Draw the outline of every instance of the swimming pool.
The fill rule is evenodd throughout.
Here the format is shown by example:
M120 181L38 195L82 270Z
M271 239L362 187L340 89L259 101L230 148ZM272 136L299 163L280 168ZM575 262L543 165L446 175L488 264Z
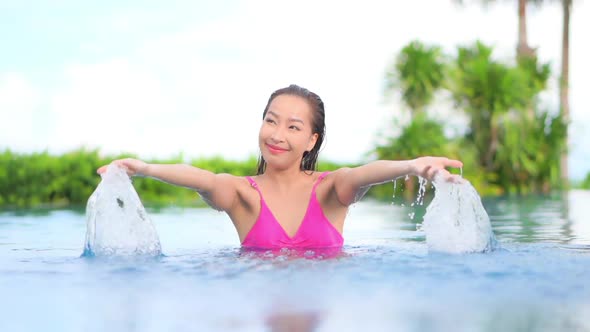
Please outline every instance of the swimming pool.
M0 212L0 331L281 331L280 327L291 326L292 330L345 331L590 331L590 288L590 221L587 215L590 192L572 191L566 195L487 199L484 203L502 249L488 254L449 255L428 253L423 233L415 229L425 209L365 201L352 207L345 226L343 254L324 260L319 252L304 253L302 258L288 251L278 255L244 253L237 248L238 237L225 214L208 209L174 209L148 210L158 231L165 256L158 258L113 259L80 258L83 249L86 224L83 210Z

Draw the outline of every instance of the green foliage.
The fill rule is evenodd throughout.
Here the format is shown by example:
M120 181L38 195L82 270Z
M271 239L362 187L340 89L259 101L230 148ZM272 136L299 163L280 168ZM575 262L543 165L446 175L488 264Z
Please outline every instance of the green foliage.
M84 205L100 181L100 176L96 174L96 170L101 166L105 165L116 159L136 156L129 154L101 157L97 150L90 150L80 149L56 156L51 155L46 152L27 154L20 154L7 150L0 153L0 207L7 208L17 208L47 206ZM179 205L183 206L199 204L204 205L195 192L191 190L175 186L149 178L133 177L133 185L144 203L154 206L169 205ZM218 173L228 173L239 176L250 175L256 172L257 159L253 157L243 161L226 160L220 157L195 159L189 163L194 166ZM167 164L182 163L184 158L180 155L169 159L150 160L146 162ZM326 161L319 161L319 170L333 170L342 166Z
M474 144L479 156L479 164L487 172L497 175L489 178L490 182L503 188L505 192L522 193L545 191L558 186L559 156L564 147L565 133L565 125L559 116L552 117L536 108L537 94L546 88L550 72L548 64L539 64L535 57L523 57L513 66L500 63L492 59L492 49L478 42L472 48L459 48L454 71L449 84L456 104L466 111L470 118L470 133L465 137Z
M445 66L441 51L439 47L428 47L418 41L413 41L402 49L396 60L394 68L387 73L386 78L387 89L397 88L401 89L403 101L411 108L413 114L422 111L433 100L435 91L440 88L444 80L445 74Z
M378 159L393 160L403 160L412 159L418 156L425 155L449 155L449 140L444 136L443 127L440 123L428 118L427 114L423 113L418 113L408 125L403 128L401 134L397 137L391 137L382 145L376 147L375 152ZM370 195L380 198L389 198L393 196L393 186L380 186L375 188L371 189ZM408 182L400 181L397 187L399 190L404 192L406 196L413 196L417 188L417 182L411 180Z
M429 119L426 114L418 114L407 126L403 128L401 134L397 137L388 138L385 144L378 146L375 150L379 159L399 160L404 159L412 159L421 155L445 155L449 152L447 148L448 140L444 134L442 125L434 120Z
M460 47L457 56L449 85L455 101L458 106L471 113L470 115L481 121L491 119L494 113L503 113L513 108L521 109L527 105L532 94L526 72L495 61L491 58L492 49L478 42L471 48Z
M523 193L546 191L560 186L559 156L565 150L565 135L567 127L560 115L552 116L550 112L540 110L538 106L538 94L546 88L550 72L549 65L539 63L537 57L520 57L515 64L502 63L492 58L493 50L479 41L469 47L459 47L456 55L444 70L444 63L433 59L443 59L438 47L427 47L417 42L412 42L402 50L397 59L396 73L387 73L388 78L394 77L398 80L388 86L400 90L406 103L413 108L415 113L429 104L438 88L448 90L456 106L468 116L469 127L465 137L446 138L443 134L444 124L435 122L424 116L415 116L399 137L391 138L383 145L376 148L376 155L382 159L409 159L424 155L443 155L463 160L465 175L481 194ZM447 74L442 81L438 81L439 73ZM432 63L439 63L442 69L438 70ZM427 75L433 68L437 69L432 76Z
M518 68L523 71L528 79L528 87L534 96L547 88L547 82L549 78L551 73L549 64L540 64L537 57L518 57Z
M546 112L538 112L532 120L525 117L504 122L500 135L502 144L498 148L495 160L499 177L496 182L508 192L514 193L547 192L552 187L560 187L559 157L564 147L565 130L566 126L559 115L551 116Z
M470 119L470 132L467 138L473 142L478 152L480 159L480 164L485 167L487 171L494 172L493 157L499 145L498 131L504 114L510 111L523 110L529 102L530 95L527 77L524 72L494 61L491 57L492 49L478 42L471 48L459 47L457 59L448 84L452 93L456 105L466 111Z
M333 171L343 167L344 165L341 163L331 162L333 161L322 160L321 157L318 161L318 171L322 172L325 171ZM355 165L347 164L346 167L354 167L359 165Z
M79 197L88 197L99 180L95 173L100 161L97 151L89 151L79 150L65 154L58 159L45 152L27 155L14 153L6 149L0 156L0 205L20 207L42 205L40 204L63 205L73 203L80 203Z
M164 182L158 181L151 178L135 177L134 176L133 181L134 186L143 202L152 205L180 205L185 206L196 203L198 196L195 192L185 188L176 187ZM166 159L153 159L148 161L149 163L172 164L183 163L183 159L181 155ZM112 159L118 159L122 156L118 156ZM132 158L137 156L128 156Z
M589 172L584 180L581 184L581 188L590 190L590 172Z

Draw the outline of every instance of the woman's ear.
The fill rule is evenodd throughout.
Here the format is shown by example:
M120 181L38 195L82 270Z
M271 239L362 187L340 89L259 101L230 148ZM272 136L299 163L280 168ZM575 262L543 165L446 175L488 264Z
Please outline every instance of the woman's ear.
M319 136L319 134L317 133L315 133L311 136L310 141L306 150L309 151L311 151L314 147L316 143Z

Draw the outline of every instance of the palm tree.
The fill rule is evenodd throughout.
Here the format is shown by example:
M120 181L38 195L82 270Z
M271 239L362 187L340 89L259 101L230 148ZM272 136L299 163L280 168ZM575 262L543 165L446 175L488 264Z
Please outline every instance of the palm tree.
M562 119L566 125L566 131L565 142L568 142L567 126L570 120L569 97L569 36L570 18L572 7L572 0L560 0L563 11L562 40L562 49L561 72L559 88L560 104L560 112ZM528 57L535 57L535 50L528 45L526 17L526 11L528 2L539 4L545 0L518 0L518 31L517 54L517 58ZM568 184L569 173L568 170L568 152L566 147L561 155L560 165L561 179L566 187ZM478 0L487 5L495 0ZM463 4L465 0L456 0L454 1Z
M422 113L426 108L433 101L436 91L442 87L445 75L445 64L441 49L438 47L425 45L417 40L414 40L404 47L397 57L395 62L386 74L386 90L400 89L402 93L402 100L410 109L410 114L412 118L417 114Z
M531 47L528 43L527 32L527 5L529 2L538 4L544 1L542 0L518 0L517 15L518 13L518 38L516 50L517 50L517 57L525 56L526 57L530 57L535 56L535 49ZM496 2L495 0L477 0L485 5ZM455 2L460 4L464 4L465 0L454 0Z
M517 53L517 57L535 57L535 49L531 48L528 43L527 34L526 14L527 4L528 1L535 2L540 2L536 0L534 1L528 0L518 0L518 30Z
M559 87L560 101L560 111L563 121L568 125L570 120L569 97L569 35L570 17L572 6L572 0L561 0L563 11L562 42L561 74ZM562 152L560 165L561 171L561 179L567 187L569 177L568 166L568 155L567 148ZM566 147L568 141L567 126L566 127L565 137Z

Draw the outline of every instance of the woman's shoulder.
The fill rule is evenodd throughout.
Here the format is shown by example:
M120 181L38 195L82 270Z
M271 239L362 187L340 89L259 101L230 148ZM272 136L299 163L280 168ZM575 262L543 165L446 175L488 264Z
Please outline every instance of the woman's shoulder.
M314 171L311 173L307 173L316 181L322 179L328 180L333 180L346 175L351 169L352 168L346 167L331 170Z
M324 172L318 172L321 173L326 173L324 176L327 178L335 179L339 177L346 176L348 173L352 168L348 167L342 167L337 169Z
M247 176L239 175L225 174L222 176L225 176L225 180L232 183L233 185L238 187L251 186L251 184L255 182L256 177L255 175Z
M312 176L313 176L313 181L318 187L322 187L325 189L332 188L337 180L341 175L344 169L334 169L336 170L318 171L314 172Z
M241 202L253 200L257 195L255 190L251 190L255 187L254 182L249 182L248 177L229 174L227 173L221 174L217 174L217 182L215 186L219 189L217 191L217 197L223 197L228 198L236 196ZM234 203L228 203L231 207Z
M227 173L221 173L216 174L217 182L216 187L226 188L221 191L228 190L232 190L233 187L236 191L251 186L252 177L246 176L235 175Z

